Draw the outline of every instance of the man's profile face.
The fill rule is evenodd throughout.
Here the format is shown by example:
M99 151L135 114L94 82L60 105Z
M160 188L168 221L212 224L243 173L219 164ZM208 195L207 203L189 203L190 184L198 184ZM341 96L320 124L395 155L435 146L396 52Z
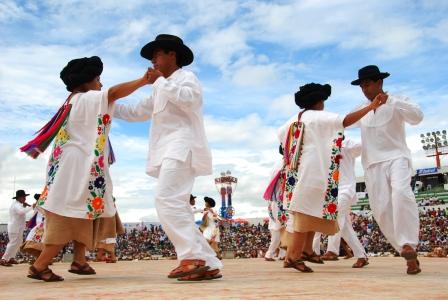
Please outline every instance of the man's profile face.
M153 65L154 69L158 70L163 73L162 74L166 75L169 70L172 66L176 64L176 52L174 51L167 51L167 53L162 49L156 49L153 54L151 61Z
M361 81L360 86L360 87L366 98L370 100L371 102L382 90L383 80L379 80L375 81L371 79L366 79Z

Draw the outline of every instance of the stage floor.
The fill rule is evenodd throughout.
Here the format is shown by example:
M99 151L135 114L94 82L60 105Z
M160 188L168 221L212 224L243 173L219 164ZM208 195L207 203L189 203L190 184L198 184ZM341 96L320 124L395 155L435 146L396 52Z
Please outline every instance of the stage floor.
M311 274L300 273L292 269L282 269L282 262L267 262L261 259L224 260L223 278L218 280L189 283L181 282L165 277L176 264L174 260L119 262L115 264L97 263L90 264L97 270L97 275L89 276L80 276L66 272L69 267L69 263L57 263L52 266L54 272L66 278L64 282L50 283L29 279L26 276L28 265L23 264L8 268L4 267L0 268L0 299L126 299L294 299L393 299L448 299L448 259L430 258L420 258L423 272L415 276L405 275L405 261L401 258L371 258L368 266L362 269L351 269L354 259L329 262L323 265L309 264L316 271Z

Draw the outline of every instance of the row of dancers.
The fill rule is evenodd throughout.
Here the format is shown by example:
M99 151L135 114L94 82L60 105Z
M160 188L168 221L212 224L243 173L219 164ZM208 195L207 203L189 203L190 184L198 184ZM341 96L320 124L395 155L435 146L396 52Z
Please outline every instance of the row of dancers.
M103 90L100 78L103 68L102 60L96 56L71 60L61 71L60 76L70 94L55 116L21 149L35 159L52 143L52 148L47 167L45 186L37 204L45 219L42 251L28 271L28 278L46 281L62 281L63 277L54 273L49 267L52 260L69 241L74 242L74 256L69 272L82 275L95 274L95 270L87 263L84 253L95 246L96 242L117 236L116 208L113 199L113 188L109 167L115 160L111 143L108 137L113 117L136 123L151 120L149 131L147 174L157 179L155 194L155 207L162 227L175 248L179 265L168 273L168 278L184 281L211 280L221 278L222 263L196 226L189 200L196 177L212 174L212 157L205 133L203 118L203 95L200 83L195 74L182 68L193 62L194 56L190 48L178 36L161 34L142 48L140 54L154 65L140 77ZM359 70L358 79L351 83L360 85L368 101L346 117L324 111L324 102L331 94L331 86L311 83L302 86L295 96L295 102L302 110L280 129L280 140L285 159L271 186L274 191L267 197L283 203L282 209L288 214L289 229L285 265L307 273L311 269L303 263L302 256L313 257L311 246L315 231L335 235L339 230L337 215L339 168L344 127L360 125L362 140L362 159L365 170L367 187L375 217L387 238L407 261L409 275L421 272L415 250L418 240L418 217L416 204L412 192L408 193L411 170L411 158L405 142L404 123L416 124L422 120L422 113L416 105L403 98L384 93L382 89L383 81L389 74L380 72L377 66L368 66ZM152 85L152 92L144 99L133 105L115 103L147 84Z
M279 231L284 228L286 253L284 266L308 273L313 271L305 262L323 263L322 259L313 247L313 240L319 240L322 233L330 236L329 241L330 252L324 258L333 259L338 251L341 236L349 243L357 258L354 268L362 268L368 264L368 258L354 231L349 220L350 208L356 201L356 185L354 169L355 158L360 155L370 204L375 219L384 235L394 248L406 260L407 274L414 275L421 272L416 249L419 237L419 218L416 200L411 188L412 164L411 153L406 144L405 123L416 125L422 121L423 114L418 105L411 102L408 98L385 93L383 89L383 82L390 74L386 72L381 72L377 66L371 65L359 69L357 80L352 81L352 85L359 85L367 101L345 116L324 111L325 101L331 96L331 86L312 83L301 86L299 91L295 94L295 102L302 110L279 129L280 152L284 156L264 194L264 198L270 201L271 219L275 244L279 243ZM344 129L348 127L361 129L361 144L357 144L344 136Z

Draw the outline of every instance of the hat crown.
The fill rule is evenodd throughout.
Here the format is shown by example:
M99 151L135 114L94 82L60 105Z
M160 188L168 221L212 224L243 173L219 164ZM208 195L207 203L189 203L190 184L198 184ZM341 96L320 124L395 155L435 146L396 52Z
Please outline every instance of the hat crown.
M377 80L387 78L390 74L387 72L381 72L378 67L379 66L373 65L368 65L358 70L358 79L355 80L350 83L353 85L360 85L360 84L362 80L371 79L376 81Z
M27 193L23 190L17 190L16 193L16 197L15 195L14 199L21 197L27 196L29 194L25 194Z
M189 47L184 44L183 40L179 37L174 35L168 34L158 34L154 40L148 43L142 48L140 52L141 56L149 60L152 60L154 51L158 49L171 50L176 52L177 63L179 67L185 66L191 64L193 61L194 57L193 53Z
M155 40L158 41L170 41L178 43L182 45L183 45L183 40L179 37L174 35L166 34L160 34L156 36Z
M378 66L374 65L369 65L364 67L360 69L359 69L358 73L358 77L361 78L368 76L375 75L376 75L380 74L380 70L379 70Z

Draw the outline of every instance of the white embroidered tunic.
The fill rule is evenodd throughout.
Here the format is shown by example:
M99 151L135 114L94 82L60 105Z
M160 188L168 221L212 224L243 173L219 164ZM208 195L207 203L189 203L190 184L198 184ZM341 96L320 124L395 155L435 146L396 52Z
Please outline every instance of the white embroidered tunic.
M107 141L114 105L108 103L108 90L104 91L91 91L74 95L70 101L72 107L69 116L60 129L54 143L53 149L48 163L46 187L39 200L38 204L46 210L65 217L94 219L101 217L113 217L116 212L112 196L112 183L109 173L108 150Z
M326 214L323 210L324 203L327 191L331 193L333 188L336 198L337 196L337 183L330 191L328 180L332 170L332 151L339 132L343 131L343 121L344 117L334 113L324 111L308 110L302 114L301 120L304 124L304 131L302 151L297 176L298 180L295 186L289 208L290 210L321 218ZM287 129L291 123L297 119L297 116L283 126L280 135L281 139L285 142ZM329 213L335 213L332 209ZM336 210L336 204L333 209Z

